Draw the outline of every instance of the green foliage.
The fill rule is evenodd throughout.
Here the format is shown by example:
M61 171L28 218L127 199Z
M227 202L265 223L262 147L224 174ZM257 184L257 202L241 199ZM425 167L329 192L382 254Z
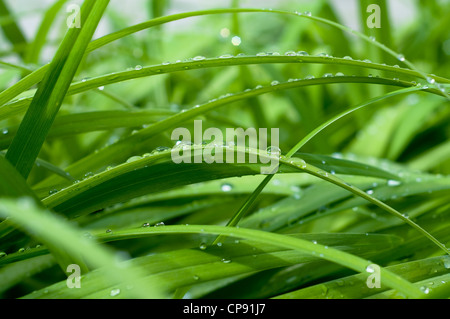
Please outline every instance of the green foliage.
M147 21L138 23L104 0L85 1L81 9L81 28L67 28L66 0L55 1L39 13L42 20L32 39L25 38L21 13L12 11L7 1L0 0L0 26L3 32L0 75L0 298L11 298L449 298L450 157L449 48L448 7L442 2L410 2L418 17L395 29L388 1L360 1L361 33L346 27L346 20L329 1L281 2L275 9L239 8L237 0L229 8L201 10L168 15L169 1L147 1ZM194 120L202 120L204 128L279 128L281 153L220 143L220 147L235 158L257 156L261 159L280 161L276 174L261 175L262 163L194 163L196 151L207 152L209 143L175 146L191 162L176 164L172 158L172 131L179 127L193 128ZM367 4L378 3L382 11L380 29L366 28ZM67 265L78 264L82 272L81 289L69 289ZM372 287L367 283L378 265L381 287ZM92 39L101 22L107 22L105 35Z

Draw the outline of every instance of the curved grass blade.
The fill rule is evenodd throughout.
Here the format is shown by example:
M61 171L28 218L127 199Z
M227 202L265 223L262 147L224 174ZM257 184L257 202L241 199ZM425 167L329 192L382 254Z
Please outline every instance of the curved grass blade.
M297 12L290 12L277 10L255 9L246 9L236 8L234 9L226 9L208 10L183 13L154 19L113 33L100 38L92 42L88 47L86 51L91 52L107 44L142 30L169 22L191 17L214 14L254 12L259 12L283 14L294 15L324 23L350 33L354 34L371 43L378 46L393 56L398 57L399 55L378 42L373 40L365 35L329 20L319 18L300 14ZM45 73L48 66L43 66L31 75L34 75L20 82L20 87L16 86L10 87L7 91L0 93L0 105L4 104L22 92L21 87L27 89L41 81ZM448 83L448 80L437 77L433 75L428 75L413 69L414 72L430 82ZM443 89L438 87L439 90Z
M85 80L77 83L73 83L68 91L68 95L76 94L107 85L144 77L159 75L182 71L216 67L221 67L241 65L281 63L304 63L308 64L312 63L350 66L388 71L392 72L396 74L411 77L421 77L420 73L411 70L364 61L349 60L344 58L317 56L306 56L301 55L297 56L244 56L229 58L210 58L199 61L191 61L179 62L171 64L163 64L145 67L141 69L113 73ZM0 105L5 104L8 100L10 88L0 94ZM31 98L34 94L34 90L21 95L20 101ZM434 76L440 83L450 83L448 79ZM11 108L20 106L17 101L13 101L7 107ZM7 106L1 106L0 109L0 116L6 116L6 110L1 110ZM438 90L431 90L429 91L442 96L442 92ZM15 85L24 87L23 86L23 79ZM38 79L38 73L37 75L29 78L31 79ZM15 110L15 114L20 110ZM375 80L375 83L379 82Z
M200 234L223 235L230 237L246 239L258 242L301 251L331 262L336 263L364 274L368 266L372 263L361 258L332 248L328 248L320 244L284 235L254 230L239 228L234 228L223 226L191 225L187 226L170 226L134 229L132 234L127 231L129 237L138 236L144 233L151 234ZM396 286L399 291L412 298L421 298L425 294L405 280L389 271L381 268L381 279L389 287ZM120 232L117 234L110 234L111 239L115 236L119 236ZM106 234L101 237L109 236Z
M323 130L335 122L349 114L356 111L361 108L381 100L401 94L410 93L419 90L418 88L410 88L408 89L404 89L392 92L370 100L363 103L345 111L333 117L315 129L305 137L287 153L285 157L288 159L290 158L302 148L306 143ZM264 180L252 194L246 202L232 218L227 225L232 227L236 226L239 222L246 214L251 207L252 204L256 199L267 184L273 177L275 175L268 175ZM217 238L215 242L221 239Z
M55 263L53 256L49 255L37 257L29 260L19 261L13 264L4 266L0 269L0 279L2 283L0 287L0 294L8 290L24 280L24 279L34 275L53 266Z
M162 109L161 110L155 109L156 110L134 111L105 111L78 113L57 116L51 128L48 133L47 138L52 138L97 131L110 130L117 128L138 128L158 121L168 116L174 114L174 112ZM0 149L7 149L12 141L17 132L18 127L8 127L8 133L0 135Z
M308 287L284 294L274 297L274 299L343 299L366 298L377 293L381 293L387 289L384 287L373 289L369 288L366 284L367 278L367 274L357 274ZM444 263L448 256L443 256L439 257L434 257L385 267L389 270L401 276L408 281L415 282L423 280L430 280L430 272L437 276L446 273Z
M31 199L24 197L17 201L3 200L0 204L0 215L4 217L10 217L15 224L29 233L40 241L50 246L56 245L59 247L64 248L66 252L72 255L82 254L90 264L97 268L104 267L105 271L105 275L111 283L124 282L132 283L135 287L135 297L152 298L157 298L163 296L161 283L154 282L154 285L146 286L140 284L139 269L135 268L122 269L118 264L119 259L110 250L100 246L90 239L85 237L75 228L61 218L37 207Z
M72 182L75 180L70 174L66 172L62 169L44 160L38 158L35 163L35 167L41 167L67 180ZM0 157L4 158L5 154L4 152L0 152ZM9 167L14 170L15 170L13 166Z
M441 250L450 255L450 250L433 236L424 229L411 220L408 216L399 212L388 205L369 195L365 192L343 181L334 175L330 174L311 165L308 164L304 165L304 170L310 174L332 183L345 189L351 192L356 195L365 199L375 205L395 216L403 221L421 233L438 246Z
M79 178L87 172L99 169L100 167L114 164L113 159L117 161L124 161L129 157L136 154L142 147L149 138L166 130L175 127L188 120L196 117L224 105L259 95L277 91L284 89L288 89L306 86L340 82L341 83L348 81L354 82L355 78L359 81L358 77L344 77L328 78L324 78L300 80L292 82L281 83L275 86L270 85L265 87L257 88L236 94L232 94L222 98L212 100L206 103L177 114L147 127L130 136L123 139L100 150L94 154L89 155L77 162L69 166L67 170L74 178ZM54 179L49 179L37 186L42 187L59 183ZM408 88L405 92L422 90L419 88ZM388 82L398 86L398 81L385 80ZM392 96L403 93L403 90L399 93L392 93L387 96ZM373 78L365 77L369 81L373 81Z
M204 150L209 146L193 146L189 149L184 149L183 159L190 160L190 163L175 164L172 158L172 150L158 151L154 153L130 158L127 162L106 170L98 174L89 177L47 197L44 201L45 205L71 218L92 212L126 200L148 194L159 192L181 186L211 180L239 176L259 174L264 161L268 162L275 158L265 152L237 147L223 147L223 151L234 153L235 158L240 154L259 157L260 162L253 164L225 163L194 163L192 155L198 150ZM299 172L298 168L292 167L287 169L288 172Z
M426 294L426 299L447 299L450 294L450 274L447 274L439 276L433 277L426 280L423 280L414 284ZM368 297L368 299L405 299L406 297L401 293L395 290L391 290L372 296Z
M21 65L17 64L15 64L3 61L0 61L0 66L5 66L11 68L17 69L21 71L24 75L28 75L33 72L33 70L26 66Z
M308 163L317 167L337 174L354 175L382 178L383 179L390 179L394 180L399 178L399 176L388 171L370 165L348 160L340 159L330 156L302 153L297 152L294 156L304 159Z
M321 260L319 256L266 244L244 240L240 240L218 246L205 249L199 248L177 249L135 258L129 264L144 266L147 272L143 277L143 281L150 277L159 278L167 283L167 289L171 291L177 288L184 289L192 284L207 283L214 280L235 275L244 275L275 268L313 261L324 264L328 263ZM329 247L335 247L344 252L358 255L362 258L373 255L377 250L396 247L401 241L394 236L386 235L373 235L367 236L360 234L300 234L289 237L297 238L308 241L315 240ZM101 286L95 286L101 274L97 272L92 272L84 277L84 283L83 290L79 290L77 295L72 295L73 298L110 298L109 293L114 287L105 284ZM36 293L25 296L32 298L65 298L64 283L60 282ZM124 240L133 234L133 230L125 230L118 237L111 233L113 241L119 241L121 236ZM143 240L154 235L142 233L137 236ZM224 257L232 262L223 262ZM126 287L120 290L126 293ZM108 237L101 236L107 241Z

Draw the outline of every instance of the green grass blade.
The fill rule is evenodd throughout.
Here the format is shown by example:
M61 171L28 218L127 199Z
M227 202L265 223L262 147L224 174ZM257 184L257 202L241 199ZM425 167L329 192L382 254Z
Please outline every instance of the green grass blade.
M1 24L1 27L5 36L8 40L13 46L15 51L19 52L19 55L23 56L23 48L27 45L27 41L22 31L16 22L12 18L9 23ZM11 16L9 8L5 4L4 0L0 0L0 17L9 17Z
M202 234L222 235L245 239L291 249L302 251L332 262L336 263L362 273L365 273L367 268L371 263L361 258L355 256L332 248L328 248L320 244L283 235L248 229L218 226L196 225L188 226L168 226L136 229L133 236L138 236L143 233L156 234L178 234L182 233L189 234L189 233ZM400 277L382 268L381 269L381 280L385 280L384 283L390 287L394 286L407 296L414 298L419 298L425 296L422 292L411 284Z
M140 286L139 269L122 269L118 263L118 258L108 249L99 246L93 241L85 237L81 232L59 217L35 206L33 200L27 198L23 198L17 202L9 200L5 200L0 203L0 214L4 217L10 217L12 222L21 228L25 230L44 243L50 246L57 246L63 248L67 253L75 256L79 254L83 255L86 260L96 268L105 267L105 275L111 283L124 282L132 283L135 287L135 297L156 298L163 296L162 292L162 286L155 283L155 286Z
M357 106L337 115L316 128L298 143L284 156L288 159L292 157L296 153L309 141L323 130L335 122L349 114L359 109L378 101L394 96L401 94L409 93L418 90L417 88L411 88L407 89L400 90L387 94L383 95L379 97L363 103ZM251 195L241 208L235 214L227 225L232 227L237 225L242 218L246 215L252 204L256 199L264 188L273 177L275 175L268 175L264 180L258 187Z
M8 150L6 157L17 169L24 177L28 176L41 148L47 134L60 107L81 60L84 55L86 48L94 33L106 7L110 1L101 0L94 3L90 2L85 2L81 12L81 17L84 22L82 29L74 28L70 29L67 34L52 62L44 80L41 84L11 146Z
M325 171L319 169L311 165L307 164L304 170L310 174L332 183L341 187L353 193L354 194L363 198L400 219L421 233L447 254L450 254L450 250L438 240L424 229L411 220L408 216L399 212L388 205L369 195L365 192L343 181L337 177Z
M366 298L372 295L386 290L386 287L376 288L370 288L366 286L367 275L357 274L312 286L277 296L273 299L343 299ZM430 271L437 276L446 272L443 264L448 257L444 256L414 261L386 267L389 270L412 282L416 282L422 280L426 280L430 281Z
M43 17L35 36L33 41L29 45L23 60L27 63L32 63L37 64L39 61L40 54L47 40L47 36L49 32L52 25L57 17L58 13L67 1L68 0L58 0L48 9Z
M190 109L184 112L177 114L141 130L134 134L100 150L94 154L88 156L68 167L67 171L76 178L80 177L88 171L94 171L105 165L112 165L115 158L116 162L124 161L129 157L135 155L143 144L151 137L165 130L172 128L198 116L215 109L233 102L268 93L277 91L305 86L316 85L327 83L340 83L348 81L359 81L364 79L356 77L337 77L333 78L324 78L300 80L292 82L281 83L275 86L270 85L265 87L257 88L248 91L230 95L219 99L214 99L209 102ZM399 85L399 81L392 81L386 80L390 84ZM412 91L421 90L415 87L408 90ZM373 81L373 78L366 77L367 81ZM44 185L50 183L48 180ZM51 183L55 183L54 179Z

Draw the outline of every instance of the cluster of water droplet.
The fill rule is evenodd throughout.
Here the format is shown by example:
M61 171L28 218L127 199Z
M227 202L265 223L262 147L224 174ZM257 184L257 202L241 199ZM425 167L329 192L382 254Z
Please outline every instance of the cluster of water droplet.
M165 223L163 222L158 222L160 223L156 223L154 226L154 227L158 227L165 226ZM142 225L143 228L151 227L151 224L149 223L145 223L143 224Z

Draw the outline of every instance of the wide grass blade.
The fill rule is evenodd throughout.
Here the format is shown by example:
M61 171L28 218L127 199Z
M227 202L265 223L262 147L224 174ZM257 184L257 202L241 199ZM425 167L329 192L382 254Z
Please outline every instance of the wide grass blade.
M43 243L52 246L57 246L64 250L72 256L82 255L90 265L96 268L105 267L105 275L111 283L126 282L129 284L133 284L135 288L134 293L135 297L154 298L163 296L162 287L155 282L152 286L146 286L140 285L139 269L122 269L118 263L120 260L111 250L99 246L91 239L87 238L78 230L61 218L44 210L38 208L31 199L24 197L18 201L4 200L0 203L0 214L4 217L10 217L12 222L22 229L26 231Z

